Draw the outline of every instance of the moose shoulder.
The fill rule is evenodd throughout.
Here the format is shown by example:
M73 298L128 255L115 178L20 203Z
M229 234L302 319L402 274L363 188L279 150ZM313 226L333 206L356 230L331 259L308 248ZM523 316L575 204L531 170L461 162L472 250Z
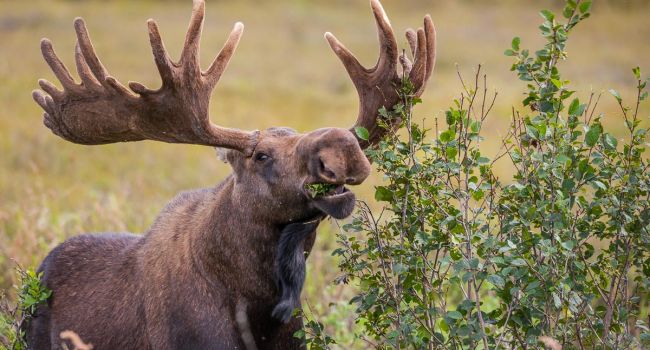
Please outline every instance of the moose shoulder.
M304 279L305 251L311 251L318 223L325 217L344 218L352 213L356 196L344 186L361 184L369 175L370 165L362 150L378 141L389 129L377 127L378 109L399 103L395 87L405 75L411 80L420 96L433 69L435 57L435 33L431 19L426 15L423 28L406 31L414 62L399 53L394 34L379 1L370 1L379 32L380 50L377 66L366 70L333 35L326 33L326 40L343 63L358 92L360 104L356 125L369 130L369 140L359 140L349 129L323 128L302 135L288 128L272 128L261 131L244 131L213 125L208 115L210 95L234 52L243 31L243 24L237 23L217 57L206 71L201 71L198 55L205 3L196 0L180 61L171 62L154 21L148 21L153 57L163 82L157 91L132 82L129 90L109 75L95 53L82 19L75 20L77 43L75 57L81 83L74 81L46 38L42 42L43 56L63 86L62 92L45 80L38 81L43 90L32 93L35 100L45 111L43 123L57 135L71 142L91 145L148 139L176 143L190 143L222 148L234 172L214 188L180 193L162 212L144 235L110 233L74 236L50 252L41 265L44 284L54 292L47 304L40 306L31 321L23 325L31 349L60 348L59 332L70 329L97 349L303 349L304 343L292 335L302 327L302 319L291 312L300 305L299 297ZM326 184L329 192L312 195L306 188L315 184Z

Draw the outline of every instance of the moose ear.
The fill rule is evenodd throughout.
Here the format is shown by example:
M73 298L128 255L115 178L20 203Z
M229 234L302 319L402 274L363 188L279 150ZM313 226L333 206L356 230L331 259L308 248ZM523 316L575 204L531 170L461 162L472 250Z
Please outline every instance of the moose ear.
M220 147L216 147L215 149L217 157L221 161L228 164L235 169L241 167L242 161L245 157L243 153L232 149Z
M228 155L229 149L220 147L215 147L216 154L218 159L225 163L229 163Z

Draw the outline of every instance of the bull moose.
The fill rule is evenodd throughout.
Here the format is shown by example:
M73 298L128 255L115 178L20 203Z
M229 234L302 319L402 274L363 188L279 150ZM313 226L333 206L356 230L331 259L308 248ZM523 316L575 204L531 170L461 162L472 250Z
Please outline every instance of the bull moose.
M46 38L41 41L42 55L63 87L62 91L46 80L38 80L43 91L35 90L32 97L44 110L44 124L55 134L71 142L88 145L147 140L204 145L220 148L234 172L213 188L182 192L167 205L144 235L120 233L86 234L71 238L52 250L40 265L45 286L52 290L52 296L24 326L29 346L34 349L60 348L59 333L70 329L97 349L304 349L304 342L293 335L302 327L302 318L291 313L300 306L299 296L304 278L304 258L313 246L317 226L327 215L337 219L348 217L354 209L355 196L345 185L360 185L369 175L371 166L363 151L399 125L397 121L388 121L388 127L378 125L380 107L391 108L400 101L395 88L405 76L413 83L417 97L422 93L435 65L435 31L431 17L425 15L422 29L405 31L413 62L400 52L386 13L377 0L370 1L378 31L380 50L377 64L368 70L329 32L324 36L346 69L358 93L360 104L358 117L353 129L323 128L302 135L289 128L275 127L260 131L245 131L213 125L208 116L210 96L235 50L245 27L237 22L222 49L206 71L200 70L199 45L205 10L204 0L194 0L191 18L179 62L171 61L153 19L147 23L154 60L163 82L157 91L130 81L129 90L110 75L97 57L82 18L73 21L77 39L75 59L80 82L76 83ZM315 197L306 190L310 184L327 184L331 191ZM367 140L354 135L354 127L363 127L370 132Z

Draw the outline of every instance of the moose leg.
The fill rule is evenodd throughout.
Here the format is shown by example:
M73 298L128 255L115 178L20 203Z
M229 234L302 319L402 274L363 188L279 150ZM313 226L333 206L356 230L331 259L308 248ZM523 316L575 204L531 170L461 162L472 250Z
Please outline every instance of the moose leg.
M278 284L281 294L281 299L272 312L273 317L285 324L290 321L293 310L300 306L300 295L305 279L305 266L306 262L305 253L305 241L311 233L315 231L322 218L321 216L310 221L290 224L285 227L282 232L279 240L276 258L276 269Z

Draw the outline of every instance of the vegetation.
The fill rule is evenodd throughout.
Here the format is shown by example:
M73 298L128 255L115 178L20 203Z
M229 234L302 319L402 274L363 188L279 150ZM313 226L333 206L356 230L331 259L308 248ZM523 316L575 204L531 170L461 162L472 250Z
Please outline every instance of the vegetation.
M82 16L87 20L98 51L107 67L121 80L136 80L155 86L157 74L148 47L145 20L150 17L158 19L172 55L179 52L186 28L188 4L184 1L173 2L121 1L102 2L48 1L25 2L0 1L0 37L4 38L0 54L0 184L0 289L6 290L10 302L16 301L20 277L14 273L14 260L25 266L37 266L49 251L66 238L84 232L115 231L144 232L161 209L178 191L217 184L231 169L212 158L214 153L202 147L145 143L89 147L74 145L54 137L41 123L40 112L29 96L40 76L55 81L37 49L40 37L50 37L63 60L72 68L74 44L73 17ZM376 36L365 0L322 2L290 1L242 2L220 1L208 3L210 15L204 29L202 61L210 61L235 20L243 20L247 27L235 58L222 79L211 106L211 118L227 126L251 129L282 125L296 125L299 132L326 126L349 127L357 112L357 100L340 64L321 37L324 31L333 31L368 64L376 55ZM458 87L455 63L466 68L482 62L481 72L490 75L489 91L499 90L499 97L486 123L481 123L481 134L490 136L480 142L481 156L495 160L502 142L499 133L507 133L512 118L509 105L521 109L521 87L507 70L513 59L500 54L514 33L521 33L522 41L538 46L542 40L534 34L539 1L519 1L500 4L478 1L383 1L396 29L430 12L439 31L439 55L434 75L420 105L415 106L415 115L428 117L418 128L429 129L429 141L436 130L432 116L453 99ZM575 28L569 60L562 63L562 77L572 81L572 89L579 91L566 101L564 113L575 96L584 105L590 99L586 92L599 90L612 86L622 97L635 95L634 78L627 69L650 55L647 2L596 1L591 18ZM346 302L358 292L356 283L330 284L340 272L336 269L338 258L329 256L336 243L336 223L321 225L317 242L309 258L304 296L318 322L310 323L314 332L336 340L332 347L365 349L369 345L349 330L362 330L364 325L355 323L355 305ZM507 154L490 165L493 173L504 184L510 183L516 171ZM600 118L601 127L615 137L621 150L627 130L618 117ZM359 198L373 198L373 185L384 185L378 173L354 190ZM619 107L616 99L603 97L598 103L598 110L612 117ZM639 120L650 114L648 103L639 105ZM488 313L492 294L490 290L480 309ZM368 204L374 212L380 212L380 203L370 200ZM595 247L592 262L605 245L589 243ZM647 315L647 300L640 300L641 315ZM541 1L559 13L557 2ZM273 28L273 42L269 42L269 28Z
M312 184L307 184L306 186L307 190L312 198L320 197L321 196L325 194L326 194L332 190L337 187L336 185L324 183L314 183Z
M33 269L29 269L25 270L19 267L16 270L20 278L20 286L17 291L17 301L16 305L12 307L4 300L0 306L0 349L22 350L27 348L24 336L24 331L20 329L23 322L28 322L31 317L35 314L37 306L46 302L51 295L51 291L41 284L42 273L37 274Z
M533 53L520 47L521 39L516 37L505 54L516 58L512 70L528 85L521 112L513 109L511 131L502 139L503 149L492 160L481 152L482 129L497 97L487 95L486 77L477 71L471 86L462 81L463 91L445 113L446 130L439 130L436 122L434 141L429 141L429 131L413 119L412 107L421 101L413 97L410 82L405 79L397 89L403 101L391 111L379 111L386 118L400 118L407 133L390 135L367 153L386 181L375 189L375 200L386 203L379 212L363 202L351 223L344 225L333 254L340 257L341 282L357 284L359 292L350 300L356 307L357 336L374 349L527 349L543 342L568 349L640 349L650 345L650 333L646 319L650 276L650 173L646 152L647 130L641 127L639 105L649 95L638 67L633 70L637 93L632 107L627 107L617 91L609 90L620 107L620 119L628 133L620 142L601 124L605 116L595 112L600 96L592 93L587 103L582 103L558 70L558 63L566 58L566 42L573 28L590 15L591 2L568 1L562 12L563 20L546 10L540 13L544 20L539 28L546 42L543 48ZM306 327L312 348L327 348L336 341L324 334L322 325L310 319ZM496 160L505 157L514 167L514 181L505 184L492 171Z

